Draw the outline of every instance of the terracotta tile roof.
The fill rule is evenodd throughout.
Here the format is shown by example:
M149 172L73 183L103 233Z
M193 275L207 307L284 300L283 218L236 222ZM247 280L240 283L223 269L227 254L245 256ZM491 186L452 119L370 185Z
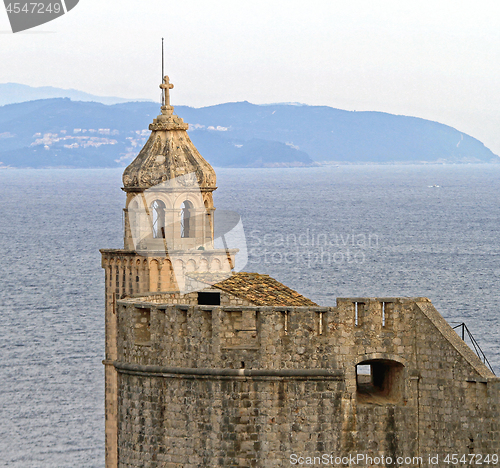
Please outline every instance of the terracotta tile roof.
M239 272L227 277L227 274L224 275L225 279L221 279L220 275L208 273L190 273L189 276L198 281L209 284L213 286L250 302L255 305L266 306L317 306L317 304L288 287L267 275L255 273Z

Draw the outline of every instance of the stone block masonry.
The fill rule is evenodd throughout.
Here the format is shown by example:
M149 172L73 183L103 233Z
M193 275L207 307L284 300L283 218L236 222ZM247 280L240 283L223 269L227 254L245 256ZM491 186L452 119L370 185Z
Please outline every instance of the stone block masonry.
M467 453L496 454L500 449L499 421L499 382L460 339L426 298L360 298L338 299L336 307L277 307L177 305L129 298L117 302L117 357L113 364L118 376L118 467L200 467L213 466L274 467L289 466L292 454L307 456L361 453L387 457L423 457L423 466L427 466L428 454ZM144 339L145 316L150 335ZM369 369L367 374L359 374L359 368Z
M174 114L170 101L171 81L165 76L161 85L164 95L160 114L150 126L151 136L132 163L124 170L123 189L127 195L124 212L124 249L101 250L105 273L106 381L106 468L290 467L294 464L320 466L326 459L330 466L449 467L445 457L455 453L484 466L494 465L500 451L499 414L500 382L456 334L426 298L341 298L334 307L321 307L265 274L234 272L239 245L228 247L226 235L239 225L239 216L216 222L213 193L216 189L216 172L198 152L186 132L188 125ZM223 240L224 248L215 249L217 237Z

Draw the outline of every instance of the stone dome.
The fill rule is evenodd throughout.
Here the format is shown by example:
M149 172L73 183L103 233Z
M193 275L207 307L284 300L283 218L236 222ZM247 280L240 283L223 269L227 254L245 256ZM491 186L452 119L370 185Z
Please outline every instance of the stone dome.
M208 162L203 158L194 145L187 134L188 124L183 122L183 119L173 114L173 108L170 104L168 90L174 87L169 82L168 76L164 76L164 83L160 86L165 92L165 104L161 108L161 113L149 126L151 134L148 140L135 159L125 170L123 174L124 190L129 191L140 191L148 189L163 182L172 181L178 177L195 174L200 189L216 190L216 175L214 170Z

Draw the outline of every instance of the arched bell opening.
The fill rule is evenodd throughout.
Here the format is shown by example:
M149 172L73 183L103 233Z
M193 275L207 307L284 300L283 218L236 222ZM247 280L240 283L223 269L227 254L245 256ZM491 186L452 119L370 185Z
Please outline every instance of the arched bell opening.
M181 238L189 238L194 237L195 233L194 218L194 206L190 201L186 200L181 204L180 223L180 230Z
M152 226L153 238L165 238L165 205L162 201L157 199L152 202L150 207L152 219Z

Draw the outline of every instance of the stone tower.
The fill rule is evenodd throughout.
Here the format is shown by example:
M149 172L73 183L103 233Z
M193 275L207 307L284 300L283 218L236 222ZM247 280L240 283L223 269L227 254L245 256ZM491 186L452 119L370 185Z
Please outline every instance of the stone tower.
M106 468L166 468L330 466L440 467L444 466L497 465L500 448L500 381L470 349L426 298L361 297L338 298L335 306L322 307L266 275L233 271L236 250L216 249L212 195L215 188L215 172L195 149L186 133L187 125L172 113L168 93L172 86L165 76L165 107L149 128L153 131L144 148L123 174L126 195L124 249L102 251L102 265L106 273Z
M236 249L214 249L214 207L212 194L216 187L216 175L209 163L200 155L187 134L188 124L173 113L174 108L170 104L170 90L173 86L166 75L160 87L164 93L164 104L161 108L161 113L149 127L151 134L145 145L134 160L125 170L123 176L123 189L127 194L124 212L124 249L102 249L102 264L106 274L106 357L105 361L106 467L116 467L118 462L117 449L117 394L118 376L113 364L117 358L117 328L116 305L118 299L145 293L164 292L178 293L187 291L186 272L203 272L216 274L221 278L227 277L233 268Z
M172 113L174 108L170 105L169 89L173 88L167 75L161 87L165 93L165 104L161 109L161 113L149 127L152 132L146 144L134 161L125 170L123 176L124 189L127 194L125 213L126 220L125 239L125 248L134 249L133 236L145 241L149 233L149 225L131 217L143 208L152 216L153 226L152 238L149 239L149 249L161 249L164 245L161 239L168 240L168 250L187 250L200 247L213 249L213 226L212 221L214 209L212 194L216 187L216 177L215 172L208 162L200 155L187 134L188 125L180 118ZM143 232L134 233L134 227L146 230L146 237ZM159 240L155 246L155 238Z

